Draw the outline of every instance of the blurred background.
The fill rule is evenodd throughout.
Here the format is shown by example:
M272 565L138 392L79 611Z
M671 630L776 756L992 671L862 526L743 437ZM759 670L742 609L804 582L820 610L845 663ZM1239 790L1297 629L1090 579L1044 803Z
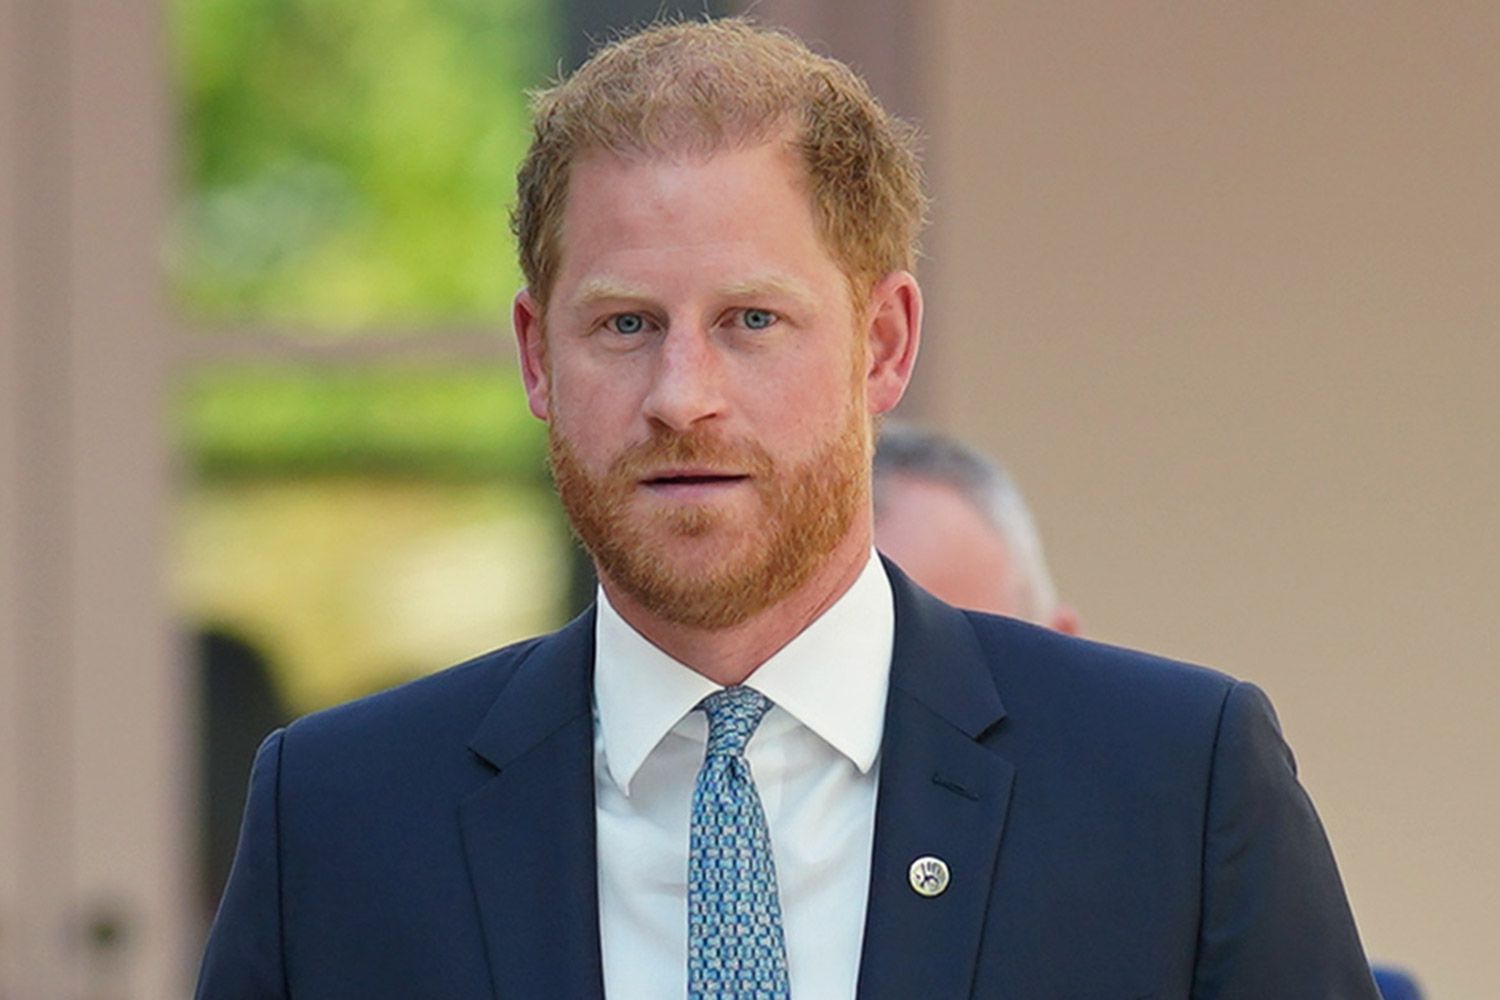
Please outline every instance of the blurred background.
M544 476L542 427L527 415L512 361L507 306L520 281L506 219L526 132L525 90L578 63L595 39L689 4L519 0L0 0L0 1000L150 1000L185 995L232 847L249 753L279 721L431 671L566 620L582 598L576 557ZM1271 693L1329 831L1371 956L1411 967L1437 999L1493 996L1489 940L1499 923L1500 701L1500 309L1500 7L1454 0L1291 4L762 0L753 10L856 66L892 109L922 125L935 207L921 276L929 304L923 358L903 415L959 434L1005 459L1032 500L1062 589L1094 637L1210 664L1258 682Z

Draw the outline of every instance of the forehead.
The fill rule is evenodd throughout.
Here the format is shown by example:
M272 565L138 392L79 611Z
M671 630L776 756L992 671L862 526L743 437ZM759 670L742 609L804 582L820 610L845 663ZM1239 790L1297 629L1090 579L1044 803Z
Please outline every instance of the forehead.
M697 271L730 264L742 271L764 269L769 277L822 280L839 270L817 231L805 168L784 140L704 154L671 156L625 156L597 149L584 155L572 167L562 223L557 292L585 283L640 277L639 271Z

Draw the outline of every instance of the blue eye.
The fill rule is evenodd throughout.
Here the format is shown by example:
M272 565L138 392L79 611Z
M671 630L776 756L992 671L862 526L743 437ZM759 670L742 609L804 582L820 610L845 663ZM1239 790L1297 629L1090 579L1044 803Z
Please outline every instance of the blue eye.
M775 323L777 317L774 313L763 309L751 308L745 310L742 315L743 324L749 329L756 330L766 329Z
M645 329L645 320L640 314L632 313L624 313L610 318L607 324L614 332L624 335L632 335L640 333Z

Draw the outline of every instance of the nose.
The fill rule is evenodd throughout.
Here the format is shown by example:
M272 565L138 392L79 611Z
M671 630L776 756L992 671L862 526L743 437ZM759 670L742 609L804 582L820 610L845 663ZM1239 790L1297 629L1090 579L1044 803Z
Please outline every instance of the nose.
M708 331L700 328L673 327L661 340L655 357L651 383L643 404L646 418L682 433L700 422L721 415L724 409L724 378L723 361Z

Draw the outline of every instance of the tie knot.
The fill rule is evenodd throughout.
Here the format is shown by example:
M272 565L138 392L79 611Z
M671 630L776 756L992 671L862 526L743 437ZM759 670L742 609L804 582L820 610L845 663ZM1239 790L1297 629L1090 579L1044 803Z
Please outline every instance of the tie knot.
M708 719L707 756L720 755L741 756L748 741L771 706L771 701L758 691L744 686L736 686L723 689L708 696L699 703Z

